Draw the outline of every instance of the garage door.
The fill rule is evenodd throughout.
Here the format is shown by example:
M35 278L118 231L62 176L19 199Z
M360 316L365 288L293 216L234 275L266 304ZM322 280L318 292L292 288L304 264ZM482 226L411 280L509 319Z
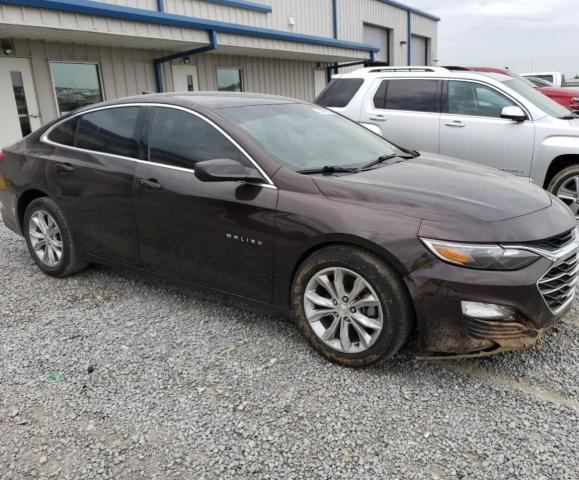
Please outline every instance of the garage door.
M389 31L388 29L367 24L364 24L363 29L363 39L364 43L370 44L380 48L380 51L375 54L375 61L389 64Z
M411 65L415 65L420 66L429 64L427 56L427 38L420 36L412 35L411 39L412 43L411 48Z

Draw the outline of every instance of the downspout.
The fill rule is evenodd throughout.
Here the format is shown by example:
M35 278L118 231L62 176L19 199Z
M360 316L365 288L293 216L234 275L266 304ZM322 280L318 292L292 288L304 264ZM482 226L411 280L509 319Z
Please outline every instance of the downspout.
M412 14L410 10L407 10L407 65L410 66L412 60L411 56L412 46L412 21L411 16Z
M157 11L161 12L165 12L164 1L165 0L157 0Z
M337 8L338 10L337 1L339 0L332 0L332 9L333 31L333 38L338 40L338 17ZM327 82L329 83L331 80L332 72L337 75L338 71L338 63L334 63L333 66L327 69Z
M210 30L212 31L208 31L209 35L209 45L202 47L161 57L153 60L156 86L159 93L162 93L164 90L162 74L162 64L169 61L184 57L196 55L218 49L218 40L216 31Z

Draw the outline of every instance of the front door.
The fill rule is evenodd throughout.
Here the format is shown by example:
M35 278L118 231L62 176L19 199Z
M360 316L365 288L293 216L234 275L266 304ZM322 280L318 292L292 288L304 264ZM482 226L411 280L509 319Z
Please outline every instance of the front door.
M0 59L0 149L16 142L41 126L38 110L37 99L33 81L31 68L29 59L4 57Z
M506 106L514 106L515 102L490 86L475 82L454 80L448 81L447 92L444 96L443 109L440 119L440 154L478 163L505 171L518 176L529 177L533 154L535 129L532 119L521 122L501 118L502 109Z
M173 78L174 92L188 92L199 91L199 86L197 66L184 64L172 64L171 67Z
M151 120L149 144L150 163L138 163L135 178L135 200L141 257L146 268L223 291L265 302L271 302L275 235L274 224L278 190L274 188L237 182L202 182L195 176L194 167L197 161L225 158L233 159L250 166L249 161L235 145L212 125L189 111L167 107L155 107L150 110Z

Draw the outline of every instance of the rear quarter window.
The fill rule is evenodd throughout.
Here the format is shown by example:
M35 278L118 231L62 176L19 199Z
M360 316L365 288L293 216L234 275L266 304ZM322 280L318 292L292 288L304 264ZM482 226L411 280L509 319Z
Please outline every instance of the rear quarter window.
M72 119L62 122L52 129L48 136L48 140L63 145L70 146L74 146L77 127L79 118L77 117L72 118Z
M348 105L351 100L358 91L364 82L364 80L359 78L340 78L338 79L333 79L318 97L315 101L316 104L327 107L344 107Z

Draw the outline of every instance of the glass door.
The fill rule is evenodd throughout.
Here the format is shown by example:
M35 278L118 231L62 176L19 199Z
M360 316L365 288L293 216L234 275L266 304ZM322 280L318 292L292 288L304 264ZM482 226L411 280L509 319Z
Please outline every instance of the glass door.
M24 58L0 58L0 104L0 123L2 127L0 131L0 148L14 143L41 126L35 89L32 79L32 74L29 60Z

